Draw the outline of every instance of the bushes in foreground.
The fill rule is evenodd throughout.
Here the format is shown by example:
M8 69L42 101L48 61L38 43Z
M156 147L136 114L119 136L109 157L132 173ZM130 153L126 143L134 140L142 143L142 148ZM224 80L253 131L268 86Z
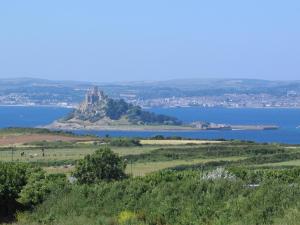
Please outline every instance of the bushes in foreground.
M287 213L290 208L297 209L297 203L300 199L299 179L295 176L292 182L278 175L276 180L271 176L263 176L255 186L235 170L225 171L221 169L227 176L212 176L215 172L210 172L203 174L198 171L184 171L180 172L166 171L152 174L142 178L132 178L114 182L103 182L96 185L74 185L53 194L31 214L25 214L20 217L20 224L53 224L57 225L96 224L154 224L190 225L207 224L216 225L227 224L231 225L242 224L248 225L259 224L276 224L280 217L294 215ZM286 174L298 176L296 172Z
M8 221L13 219L14 215L17 210L22 210L31 208L36 205L42 202L45 198L52 190L57 189L58 185L65 185L65 175L46 175L44 171L39 168L28 165L30 164L18 163L10 163L0 162L0 223L4 221Z
M5 163L0 162L0 222L7 219L11 218L16 210L21 208L21 204L16 201L22 189L27 183L28 172L28 168L25 164L21 164Z

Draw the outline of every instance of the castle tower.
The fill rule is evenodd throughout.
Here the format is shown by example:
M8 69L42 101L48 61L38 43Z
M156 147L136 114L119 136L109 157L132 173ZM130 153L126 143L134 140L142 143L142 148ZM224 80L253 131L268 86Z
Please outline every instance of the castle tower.
M89 105L93 105L106 98L106 96L105 96L103 91L99 91L98 87L96 86L92 88L86 93L85 100L86 104Z

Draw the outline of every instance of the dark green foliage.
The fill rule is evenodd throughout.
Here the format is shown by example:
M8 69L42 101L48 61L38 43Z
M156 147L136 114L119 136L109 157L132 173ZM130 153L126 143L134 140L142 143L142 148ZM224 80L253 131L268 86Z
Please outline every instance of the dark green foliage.
M83 184L87 184L98 183L104 181L119 180L126 177L125 172L126 164L124 160L114 153L108 148L104 147L96 151L94 154L85 156L84 159L78 161L76 165L75 171L73 174L77 179L79 183Z
M253 184L257 184L267 180L270 182L274 181L278 181L286 183L291 183L300 181L300 168L284 169L249 169L241 167L232 167L227 169L233 173L239 178L243 180Z
M166 171L157 173L141 178L129 179L121 181L88 186L89 185L76 185L67 189L63 189L58 193L52 195L31 215L26 215L22 224L33 224L38 221L48 224L108 224L153 225L157 224L164 225L170 224L175 225L195 225L202 224L219 225L223 224L230 225L243 224L247 225L260 224L274 224L275 219L282 217L285 211L291 207L295 207L300 199L300 193L298 177L299 172L281 170L277 172L276 180L267 173L249 170L247 178L239 175L244 171L231 170L233 179L222 178L206 179L204 174L197 171L188 171L178 172ZM260 182L254 188L248 177L257 176ZM130 215L127 223L118 219L125 214ZM288 174L294 179L288 180L284 174Z
M123 100L124 99L117 100L109 99L106 108L106 115L111 119L116 120L120 119L120 117L126 114L128 109L129 109L130 105Z
M288 153L284 148L276 146L270 145L260 145L262 144L249 145L245 143L235 144L210 144L198 146L190 145L192 146L166 148L160 148L147 153L135 155L127 155L126 158L134 162L164 161L182 159L186 160L200 158L222 157L239 156L250 156L247 159L238 161L237 163L244 163L248 164L253 163L264 163L290 160L291 159L296 159L299 153Z
M111 146L126 147L142 146L141 145L140 140L135 138L111 138L109 142Z
M67 159L63 160L40 160L29 162L28 164L35 166L42 167L58 166L69 165L74 165L76 164L76 160L74 159Z
M146 111L143 111L140 107L136 106L131 108L130 109L127 116L129 120L129 121L135 124L157 124L162 125L160 124L167 125L180 125L182 124L181 121L180 121L174 117L172 117L164 115L158 115L154 113Z
M30 166L29 164L15 163L6 163L0 162L0 222L3 220L8 220L12 219L14 214L16 210L19 210L32 207L37 204L42 202L45 198L52 190L57 188L57 182L59 179L54 179L53 176L46 176L44 171L39 168ZM60 177L60 184L63 185L65 184L65 179Z
M6 218L11 218L16 209L18 209L22 206L16 201L22 189L27 183L28 170L28 166L26 164L4 163L0 162L0 222Z
M76 143L68 142L64 141L60 141L60 140L58 141L37 141L24 144L27 145L33 145L37 147L48 148L46 149L51 148L71 148L76 147Z
M20 194L19 202L21 203L28 208L32 207L40 203L53 191L63 187L66 185L66 177L64 174L60 174L46 175L44 171L40 170L35 170L37 171L32 172L30 176L27 181L27 185L23 188Z
M32 128L14 127L10 127L6 128L1 128L0 130L0 134L51 134L62 135L71 136L75 136L75 134L71 132L67 131L55 130L51 130L43 128Z
M163 140L166 138L162 135L157 135L151 138L153 140Z
M291 160L300 159L300 153L280 153L271 155L266 155L256 156L250 157L244 160L243 161L244 164L260 164L269 163L282 162Z
M105 109L106 114L109 118L113 120L117 120L121 118L122 116L126 116L131 123L136 124L154 124L163 125L161 124L168 125L180 125L181 123L179 120L173 117L168 116L164 115L157 115L154 113L142 110L141 107L126 103L123 99L117 100L109 99Z

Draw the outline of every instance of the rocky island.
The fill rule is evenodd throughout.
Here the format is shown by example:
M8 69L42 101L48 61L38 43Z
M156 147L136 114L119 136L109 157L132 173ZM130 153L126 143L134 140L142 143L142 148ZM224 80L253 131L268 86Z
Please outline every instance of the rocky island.
M148 130L155 131L172 130L176 131L185 130L258 130L277 129L277 126L261 125L238 125L218 124L206 122L201 122L197 121L189 124L185 124L177 118L165 115L157 114L143 110L140 106L136 106L126 102L122 99L113 99L104 94L105 93L97 88L99 87L94 87L87 92L83 102L67 116L56 121L45 127L52 129L73 130L78 129L101 130Z
M122 99L111 99L96 87L94 87L86 93L84 101L66 117L62 118L47 126L46 128L71 130L73 129L120 130L170 130L193 129L193 127L189 125L184 125L181 121L174 117L152 113L152 112L145 111L140 107L127 103Z

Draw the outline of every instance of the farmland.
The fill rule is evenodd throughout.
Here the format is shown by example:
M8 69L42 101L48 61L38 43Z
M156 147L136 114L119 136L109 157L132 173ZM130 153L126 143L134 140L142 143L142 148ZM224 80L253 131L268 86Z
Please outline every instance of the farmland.
M70 173L75 165L77 159L81 159L85 156L94 152L102 146L109 146L113 151L126 160L128 165L126 170L128 174L139 175L144 175L158 170L180 166L195 166L211 162L227 162L230 164L241 164L249 166L280 167L299 166L300 154L300 146L286 146L275 144L260 144L251 142L233 141L197 140L175 139L166 139L162 140L152 139L139 139L140 146L117 146L109 145L113 138L105 138L78 136L64 133L47 133L36 130L26 131L22 130L15 130L0 131L0 160L7 162L24 162L41 166L48 172L55 172ZM285 156L281 159L271 159L275 156L277 157L281 155L287 154L293 157L288 161ZM260 156L267 157L265 162L261 162L255 158Z

